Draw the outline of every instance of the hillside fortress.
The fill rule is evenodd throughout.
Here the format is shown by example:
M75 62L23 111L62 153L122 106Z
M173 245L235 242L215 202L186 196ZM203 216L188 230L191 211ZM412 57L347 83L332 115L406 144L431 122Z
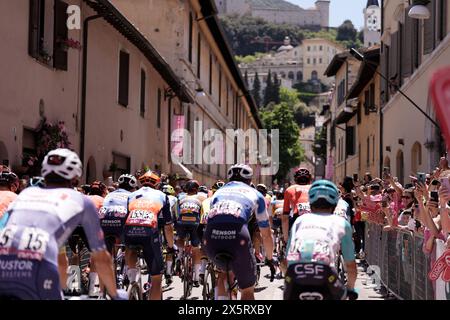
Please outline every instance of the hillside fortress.
M322 27L329 27L329 18L330 0L319 0L315 2L315 7L306 9L300 7L287 1L281 0L215 0L219 14L228 14L249 15L262 18L267 21L278 24L287 23L303 26Z

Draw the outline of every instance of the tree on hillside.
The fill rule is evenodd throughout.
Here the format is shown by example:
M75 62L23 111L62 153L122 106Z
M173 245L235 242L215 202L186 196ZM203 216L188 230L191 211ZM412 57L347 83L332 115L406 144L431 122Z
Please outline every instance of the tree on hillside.
M261 88L261 83L257 72L255 72L255 76L253 84L253 88L252 88L251 92L254 98L256 104L259 109L261 106L261 94L260 96Z
M274 103L279 104L280 102L280 92L281 82L278 78L278 77L277 73L274 74L273 85L273 101Z
M291 168L298 166L304 157L304 151L299 141L299 136L300 130L294 118L293 112L289 105L285 102L281 102L280 104L274 105L272 109L265 109L260 112L260 116L265 128L270 129L279 129L279 156L280 162L278 171L273 178L279 182L285 179Z
M266 87L264 91L263 105L264 107L268 105L270 102L274 102L273 99L273 94L274 88L272 80L272 75L270 69L268 75L266 82Z
M337 32L336 40L339 41L351 41L356 42L357 31L354 26L352 22L350 20L346 20L338 27Z
M249 86L248 77L248 72L249 71L245 70L244 79L245 83L248 89Z

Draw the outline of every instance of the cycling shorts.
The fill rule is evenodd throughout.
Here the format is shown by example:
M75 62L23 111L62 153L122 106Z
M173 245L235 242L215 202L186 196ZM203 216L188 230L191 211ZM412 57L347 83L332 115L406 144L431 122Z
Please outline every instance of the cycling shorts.
M159 233L157 228L154 230L150 228L147 228L143 227L150 230L145 230L145 235L133 234L132 230L129 229L125 234L125 244L127 248L139 247L142 248L143 256L148 268L149 272L152 276L163 274L164 270L164 262L162 252L162 247Z
M339 278L336 272L326 264L312 263L293 263L288 268L285 279L290 279L290 281L285 281L284 300L340 300L345 296L346 290L345 286Z
M224 271L228 270L233 271L237 280L238 284L241 289L245 289L254 285L256 281L256 261L249 231L246 224L238 223L233 224L229 223L225 224L221 223L214 224L214 219L209 220L205 230L203 242L205 251L209 259L217 266ZM230 254L232 258L228 265L222 261L216 260L216 255L223 252Z
M62 296L58 269L56 265L52 264L45 260L40 261L36 260L20 259L13 255L11 256L3 256L1 263L5 265L15 265L22 270L8 271L4 270L0 278L0 300L63 300Z
M200 238L198 232L199 225L183 225L179 223L176 226L177 237L180 241L186 239L188 235L192 246L197 248L200 244Z

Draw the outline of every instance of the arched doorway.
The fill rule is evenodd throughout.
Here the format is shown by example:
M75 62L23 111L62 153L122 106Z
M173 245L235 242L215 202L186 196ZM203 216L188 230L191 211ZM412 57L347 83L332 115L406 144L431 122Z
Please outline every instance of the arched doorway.
M404 182L404 160L403 151L399 150L397 154L396 161L396 169L398 180L403 186Z
M417 173L418 172L420 167L422 164L422 154L421 145L419 142L415 142L412 147L411 152L411 170L413 173Z
M311 80L317 80L318 78L318 72L314 70L313 72L312 70L311 76Z
M294 78L294 72L293 71L289 71L288 76L289 79L293 80Z
M298 71L297 74L297 81L303 81L303 73L300 71Z
M1 141L0 142L0 165L8 165L9 167L9 161L8 152L5 144Z
M389 168L391 167L390 158L387 156L386 156L383 163L383 166Z
M96 170L96 164L95 159L91 156L88 161L87 165L87 169L86 174L87 183L91 183L97 179Z

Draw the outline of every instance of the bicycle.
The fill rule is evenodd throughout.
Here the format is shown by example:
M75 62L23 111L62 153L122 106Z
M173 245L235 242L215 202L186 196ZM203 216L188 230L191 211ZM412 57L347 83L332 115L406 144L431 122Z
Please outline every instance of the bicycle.
M128 285L127 291L129 296L129 300L148 300L148 296L151 289L151 280L149 276L149 281L143 285L142 279L142 275L148 274L147 270L147 266L143 257L143 247L140 245L130 245L128 249L137 251L138 259L137 263L138 277L137 281L134 281Z
M215 267L213 263L209 261L205 270L205 274L204 279L202 294L203 300L215 300L215 293L216 287L217 275Z
M188 233L184 241L184 247L180 257L181 263L181 271L180 275L183 283L183 295L182 299L185 300L191 295L193 286L193 274L192 251L192 246L190 243L190 237Z

